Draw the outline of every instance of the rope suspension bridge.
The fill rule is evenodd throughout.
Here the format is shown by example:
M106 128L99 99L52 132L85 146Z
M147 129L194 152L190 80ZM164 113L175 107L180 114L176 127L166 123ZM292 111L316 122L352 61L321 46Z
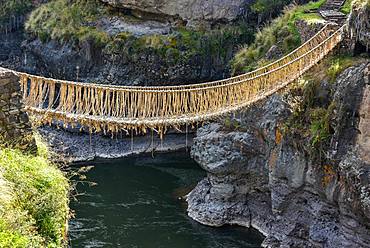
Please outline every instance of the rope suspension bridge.
M284 88L299 77L322 59L340 43L343 38L344 26L340 27L331 25L327 25L310 39L289 54L270 64L248 73L222 80L205 83L176 86L143 87L135 86L117 86L66 81L42 77L20 72L14 72L19 75L23 95L23 99L27 112L35 116L36 124L50 124L54 122L61 122L66 127L73 127L82 126L88 128L90 132L118 133L124 131L128 134L133 132L146 134L148 130L155 131L161 136L170 128L180 129L180 127L206 122L246 107L275 93Z

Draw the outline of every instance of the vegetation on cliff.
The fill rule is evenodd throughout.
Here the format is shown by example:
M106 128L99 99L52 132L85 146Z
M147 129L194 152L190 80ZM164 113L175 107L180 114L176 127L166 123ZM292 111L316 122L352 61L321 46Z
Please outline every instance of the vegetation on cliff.
M52 0L33 11L26 25L26 29L40 37L42 40L53 39L63 41L81 41L86 39L89 37L95 39L97 43L105 44L109 43L114 38L99 28L97 24L102 17L123 16L123 12L119 12L111 7L104 5L99 0L86 1L88 0L76 0L72 1L64 0ZM269 1L261 0L257 0L251 7L252 11L261 15L267 15L272 16L278 14L281 8L292 1L290 0ZM127 33L117 35L120 36L131 36ZM184 29L179 29L180 33ZM226 29L221 31L226 32Z
M157 56L165 62L169 67L180 62L186 62L196 58L211 54L226 64L232 55L233 49L238 44L250 43L253 36L253 31L245 24L228 25L210 30L190 29L180 25L173 28L171 32L165 35L157 34L143 35L139 36L128 32L123 32L112 34L101 28L99 24L103 18L108 18L113 16L120 17L124 15L102 4L96 0L91 1L77 0L71 3L66 0L53 0L41 6L32 12L26 24L26 30L35 35L42 41L56 40L62 43L67 42L77 47L86 42L92 42L95 46L100 48L107 54L124 57L133 63L144 54L152 54Z
M254 4L251 6L251 10L256 13L258 14L258 23L259 25L264 18L269 18L269 20L271 20L273 15L278 15L280 10L285 6L291 2L290 0L279 0L275 1L267 0L256 0Z
M67 224L69 213L68 201L69 191L69 183L64 174L54 165L49 162L47 158L48 153L44 145L39 142L39 150L37 155L24 154L21 150L10 148L4 146L0 148L0 247L24 248L53 247L61 247L65 245L67 230Z
M331 54L321 62L306 73L298 85L291 90L291 99L295 99L296 103L294 106L292 115L286 122L284 128L285 134L293 140L296 145L301 147L302 150L306 151L312 161L323 165L326 171L329 163L335 163L328 158L327 152L331 144L330 143L335 132L339 132L340 126L345 124L336 122L336 118L343 112L345 108L354 108L354 106L337 106L342 99L335 98L333 92L336 86L332 84L339 80L339 76L346 68L368 62L368 53L361 54L356 56L352 54L346 54L342 52L336 55ZM370 7L370 0L347 0L341 10L342 12L347 13L357 8Z
M275 44L277 50L281 55L286 54L293 50L301 44L300 35L297 28L296 23L299 20L303 20L309 22L316 22L322 20L320 16L314 12L327 1L321 0L316 2L311 2L305 5L293 7L285 10L283 15L273 21L259 32L256 34L255 41L251 44L244 47L237 53L231 63L233 74L239 74L250 71L268 63L276 58L266 58L266 54Z
M341 12L347 14L349 14L350 13L353 0L346 0L344 4L341 9Z
M84 40L88 38L93 38L98 43L107 43L110 37L104 32L100 31L90 23L97 21L102 16L107 14L108 10L96 0L91 1L81 0L74 1L71 3L67 0L53 0L39 7L32 12L26 24L26 30L35 34L42 40L45 41L49 39L54 39L63 42L69 41L76 42Z
M33 11L26 25L26 29L30 32L38 36L42 41L46 41L50 39L57 40L61 42L70 42L78 44L87 40L93 40L98 46L111 48L115 51L125 47L129 47L135 50L149 48L160 50L177 48L177 50L196 49L201 38L208 35L215 39L216 33L220 33L219 37L225 34L226 40L229 36L227 34L245 33L241 26L234 29L227 28L213 32L189 30L185 28L178 28L172 35L146 35L141 37L137 37L128 32L123 32L113 35L111 35L99 28L97 24L101 18L114 15L119 16L122 15L114 11L95 0L91 1L79 0L75 1L71 4L66 0L54 0L41 6Z
M346 14L349 14L354 6L355 9L356 8L361 8L365 6L366 6L370 7L370 0L346 0L344 4L341 9L341 13L342 12Z
M229 52L231 48L237 44L248 43L251 41L252 33L246 26L241 25L239 26L232 26L210 31L196 31L183 28L179 28L173 33L169 35L150 35L139 37L135 37L127 33L122 33L114 37L108 44L106 47L111 53L132 55L139 54L146 50L151 51L163 58L172 65L179 62L188 60L195 56L205 57L207 54L211 54L225 60L230 56Z
M2 22L7 22L9 17L13 16L22 15L29 11L32 6L33 1L31 0L0 0L0 7L1 5L0 12L0 24L4 23Z
M322 164L327 163L326 151L330 144L330 141L334 133L336 125L335 120L338 110L337 102L333 98L332 92L333 84L341 72L354 65L361 63L363 59L350 56L351 55L335 55L324 59L321 63L310 70L291 90L288 98L293 104L293 114L288 118L283 127L283 133L293 141L302 151L306 151L312 161Z

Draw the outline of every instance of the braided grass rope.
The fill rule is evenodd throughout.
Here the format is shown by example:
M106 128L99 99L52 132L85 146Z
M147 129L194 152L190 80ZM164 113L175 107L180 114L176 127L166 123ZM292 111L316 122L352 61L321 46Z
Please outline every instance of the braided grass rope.
M282 89L299 77L323 58L342 40L344 26L335 31L332 26L326 25L322 30L294 51L280 59L268 65L246 74L222 80L207 83L176 86L149 87L104 85L65 81L41 77L19 72L15 72L20 78L26 110L36 116L37 124L50 124L55 121L64 123L62 125L75 127L79 125L89 128L90 132L108 132L113 134L124 131L128 134L132 131L136 133L147 133L148 129L155 130L162 137L168 128L178 129L183 125L191 125L211 120L223 115L236 111L260 100Z

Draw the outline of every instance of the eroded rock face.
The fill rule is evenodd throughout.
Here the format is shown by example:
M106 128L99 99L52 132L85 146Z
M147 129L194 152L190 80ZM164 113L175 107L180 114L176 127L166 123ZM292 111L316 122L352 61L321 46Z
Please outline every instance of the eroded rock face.
M349 17L349 29L352 40L356 42L358 42L367 49L370 47L370 8L367 4L359 5L359 6L355 5Z
M27 65L20 66L20 70L35 74L40 74L48 77L59 78L72 81L76 80L80 81L124 85L171 85L209 81L215 80L226 77L229 73L228 61L232 58L236 45L239 41L235 39L225 42L224 51L217 50L209 53L211 40L206 40L202 41L203 46L197 53L193 54L188 57L182 56L182 50L179 57L178 51L171 50L162 55L158 54L158 52L149 48L143 48L140 52L133 54L127 49L120 54L111 53L105 49L97 48L93 42L88 40L80 44L80 48L76 49L69 43L63 44L53 41L43 43L38 39L25 44L24 48L27 60Z
M245 14L246 8L251 1L249 0L233 0L225 2L224 0L148 0L100 0L115 7L139 11L145 14L146 13L159 16L169 16L175 18L179 18L187 22L191 25L195 25L206 22L233 21Z
M367 69L367 73L368 75L367 80L367 84L365 88L362 101L363 103L360 110L360 116L362 117L359 124L359 133L357 142L359 146L360 154L363 160L370 161L370 129L368 128L370 125L370 84L369 80L370 76L370 65Z
M367 158L368 140L368 96L366 82L369 64L365 63L345 70L331 87L331 99L336 102L335 130L328 153L337 163L329 164L323 166L311 161L304 151L295 145L290 137L283 137L277 128L290 112L289 107L279 96L275 96L243 113L241 119L237 113L238 124L236 129L225 128L225 123L212 124L200 129L194 141L191 154L194 158L208 173L207 178L203 179L188 196L188 213L190 217L206 225L217 226L233 224L257 228L266 236L263 247L370 247L370 162Z
M183 37L182 32L174 31L168 36L147 36L143 34L160 35L170 31L170 26L152 21L146 21L140 24L128 24L123 22L121 18L106 18L99 21L100 28L113 35L121 31L134 32L121 41L117 40L101 46L92 39L87 39L76 44L71 42L61 43L54 40L43 42L39 39L33 39L23 42L21 60L17 70L53 78L61 78L65 80L124 85L165 85L186 84L216 80L227 77L230 72L229 62L240 45L250 41L252 37L248 32L237 32L233 35L226 35L222 31L208 32L203 36L198 33L190 33L195 40L189 41ZM147 45L147 41L155 38L155 42L165 42L158 48ZM171 48L168 44L171 40L178 45ZM242 27L229 27L233 30L242 30Z
M296 26L298 31L299 31L302 43L307 41L321 30L324 26L325 25L324 22L315 22L311 23L303 20L298 20L295 22L295 26Z
M259 203L253 202L257 209L261 209L259 205L268 202L266 206L271 204L268 196L269 166L267 162L275 137L275 129L279 120L290 114L287 104L278 96L273 96L266 103L247 110L237 115L237 122L236 126L226 128L221 124L211 124L200 129L195 139L191 152L192 157L208 172L208 178L204 179L188 196L189 210L189 216L202 223L214 226L221 226L225 224L237 224L249 227L251 220L251 210L249 204L249 193L256 192ZM265 139L272 138L272 143ZM272 212L266 208L266 211Z

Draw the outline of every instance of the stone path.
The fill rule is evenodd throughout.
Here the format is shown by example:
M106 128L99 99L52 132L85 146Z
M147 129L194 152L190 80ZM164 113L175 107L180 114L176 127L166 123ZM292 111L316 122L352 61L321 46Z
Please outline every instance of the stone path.
M346 0L328 0L319 10L319 14L326 20L334 22L340 24L344 22L346 18L346 16L344 13L340 12L341 7L344 5L345 1Z

